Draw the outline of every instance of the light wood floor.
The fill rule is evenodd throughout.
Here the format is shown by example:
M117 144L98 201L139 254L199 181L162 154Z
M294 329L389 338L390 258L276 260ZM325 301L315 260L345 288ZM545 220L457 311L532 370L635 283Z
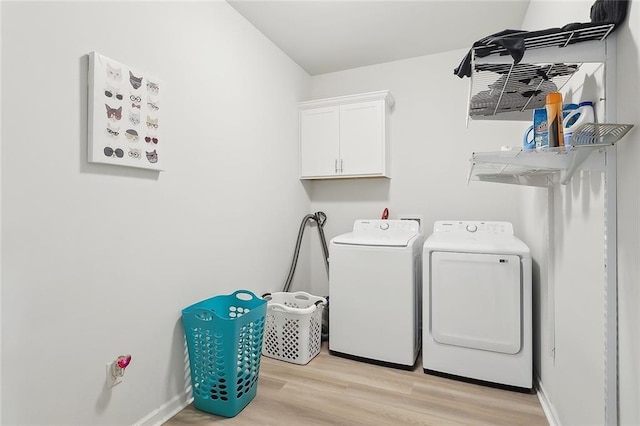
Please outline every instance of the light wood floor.
M509 391L423 374L420 360L415 371L405 371L363 363L329 355L325 343L320 354L303 366L263 357L261 362L257 395L236 417L228 419L196 410L192 404L168 421L164 426L195 425L373 425L522 425L531 426L548 424L536 395Z

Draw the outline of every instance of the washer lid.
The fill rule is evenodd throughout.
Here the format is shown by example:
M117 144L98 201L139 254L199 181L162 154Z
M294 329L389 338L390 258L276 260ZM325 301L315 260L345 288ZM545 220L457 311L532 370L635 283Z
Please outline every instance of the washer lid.
M417 222L408 220L359 220L354 223L353 232L337 236L332 239L332 244L349 245L372 246L397 247L407 247L413 240L419 236L419 225Z
M352 232L335 237L332 241L332 243L342 245L378 246L393 247L406 247L418 234L407 232L405 232L380 235L373 235L361 234Z

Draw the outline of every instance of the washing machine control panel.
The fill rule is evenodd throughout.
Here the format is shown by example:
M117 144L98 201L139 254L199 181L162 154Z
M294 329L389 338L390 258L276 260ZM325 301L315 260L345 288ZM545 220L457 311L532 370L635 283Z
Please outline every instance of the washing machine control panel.
M509 222L485 221L435 221L433 232L436 233L472 234L497 235L513 235L513 225Z
M353 232L370 232L372 233L387 232L391 233L396 232L410 232L419 233L419 224L417 221L407 220L358 220L354 222Z

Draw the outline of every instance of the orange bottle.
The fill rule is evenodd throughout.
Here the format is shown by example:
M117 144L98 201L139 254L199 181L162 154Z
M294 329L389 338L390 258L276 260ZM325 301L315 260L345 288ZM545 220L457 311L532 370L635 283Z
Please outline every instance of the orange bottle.
M548 139L550 148L555 147L564 146L563 126L562 119L562 94L559 92L552 92L546 95L546 104L548 128Z

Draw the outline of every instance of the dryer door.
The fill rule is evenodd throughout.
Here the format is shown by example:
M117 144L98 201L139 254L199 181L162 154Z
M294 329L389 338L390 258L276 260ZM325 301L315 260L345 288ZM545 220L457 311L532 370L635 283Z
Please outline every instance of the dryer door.
M439 343L510 354L519 353L521 346L521 269L519 255L509 255L439 252L433 252L431 256L430 311L430 331L434 340Z

